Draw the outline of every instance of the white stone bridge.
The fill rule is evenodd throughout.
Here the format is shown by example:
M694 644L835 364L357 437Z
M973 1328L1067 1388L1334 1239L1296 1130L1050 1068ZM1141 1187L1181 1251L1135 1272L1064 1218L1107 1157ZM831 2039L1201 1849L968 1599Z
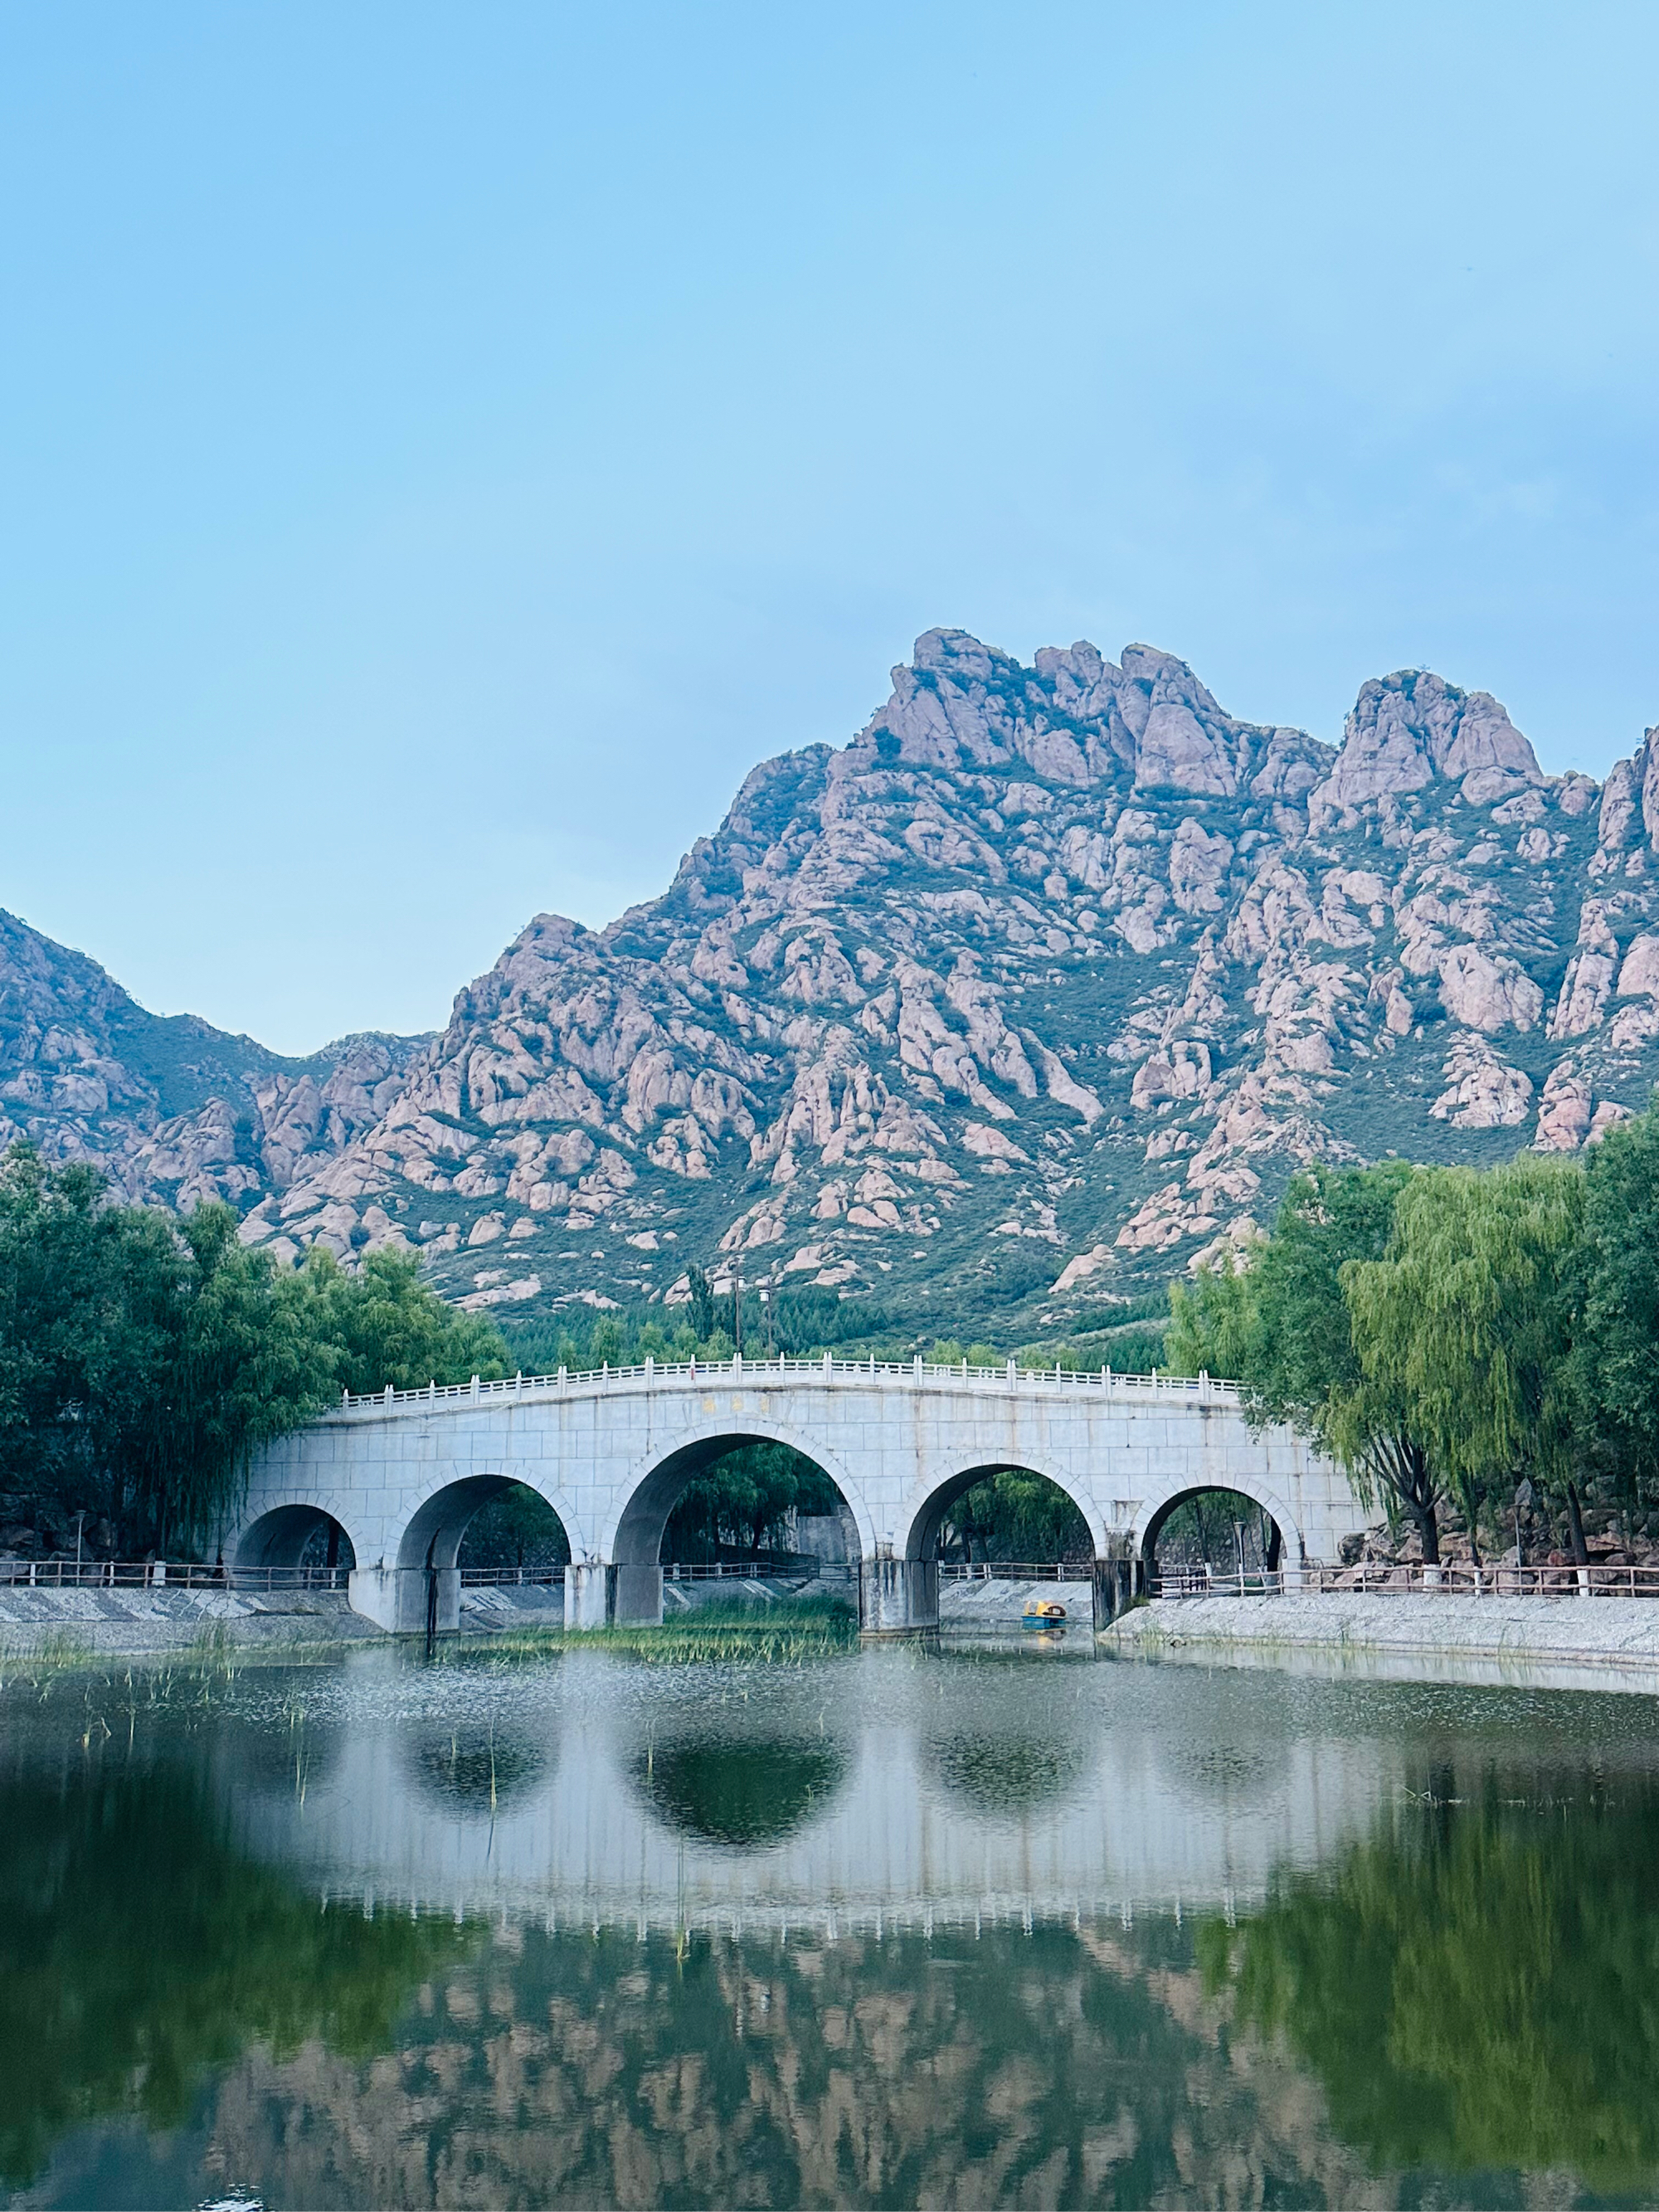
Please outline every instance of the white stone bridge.
M1113 1613L1170 1510L1194 1494L1223 1488L1249 1496L1273 1521L1285 1565L1335 1561L1340 1537L1364 1524L1342 1474L1285 1429L1250 1429L1233 1386L1209 1380L992 1368L850 1361L823 1358L656 1364L353 1398L267 1449L253 1468L242 1513L222 1549L233 1568L297 1566L318 1529L336 1522L351 1548L350 1603L390 1631L459 1625L459 1548L471 1517L511 1483L524 1483L549 1503L567 1532L572 1563L564 1581L568 1626L659 1620L663 1608L660 1544L670 1512L685 1486L738 1443L770 1439L794 1448L832 1480L856 1534L861 1624L872 1633L911 1631L937 1623L937 1535L953 1499L986 1474L1013 1468L1048 1478L1077 1504L1094 1540L1097 1618Z

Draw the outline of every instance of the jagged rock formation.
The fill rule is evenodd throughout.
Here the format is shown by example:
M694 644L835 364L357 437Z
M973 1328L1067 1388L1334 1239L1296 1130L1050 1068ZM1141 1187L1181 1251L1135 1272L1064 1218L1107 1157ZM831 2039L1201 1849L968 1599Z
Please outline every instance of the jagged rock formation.
M1336 751L1295 729L1250 726L1225 714L1183 662L1136 645L1115 665L1086 644L1040 653L1031 669L957 631L924 635L885 705L844 750L819 744L757 768L716 835L694 846L667 892L598 933L543 915L457 1002L448 1030L374 1092L361 1125L316 1160L301 1152L248 1216L246 1234L290 1255L319 1237L343 1251L392 1240L419 1246L449 1294L521 1314L570 1298L676 1301L691 1261L779 1283L815 1282L939 1327L1076 1325L1263 1217L1298 1162L1402 1154L1490 1161L1524 1145L1572 1149L1643 1103L1659 1069L1659 734L1599 787L1582 775L1547 778L1497 701L1412 671L1364 685Z
M1581 775L1548 779L1497 701L1412 671L1364 685L1336 751L1295 729L1255 727L1226 714L1182 661L1140 646L1110 664L1088 644L1039 653L1030 669L957 631L922 637L887 703L844 750L817 745L757 768L716 835L696 844L666 893L599 932L541 915L467 991L439 1038L349 1037L300 1062L190 1018L149 1016L91 961L0 916L0 1134L98 1162L127 1195L237 1203L249 1238L289 1257L318 1239L346 1255L391 1241L418 1248L449 1295L521 1315L570 1299L677 1302L691 1261L761 1281L826 1285L922 1327L1074 1327L1263 1218L1298 1162L1405 1155L1490 1161L1522 1146L1571 1151L1644 1102L1659 1068L1659 732L1599 787Z
M283 1059L245 1036L226 1034L191 1016L161 1018L147 1012L91 958L58 945L9 915L0 912L0 1146L27 1137L51 1159L86 1158L100 1167L123 1196L165 1199L186 1206L210 1197L246 1206L289 1185L339 1152L389 1106L411 1056L429 1040L365 1034L340 1039L307 1060Z

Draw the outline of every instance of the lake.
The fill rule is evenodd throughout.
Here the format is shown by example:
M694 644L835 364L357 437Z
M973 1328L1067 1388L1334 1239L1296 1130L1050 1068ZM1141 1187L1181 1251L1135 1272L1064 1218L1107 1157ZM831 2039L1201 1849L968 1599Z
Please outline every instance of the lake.
M1659 2173L1659 1709L1645 1697L1328 1679L1096 1657L1086 1636L1073 1644L872 1648L802 1665L665 1665L593 1648L544 1656L379 1647L312 1665L22 1671L0 1689L0 2200L16 2205L173 2207L256 2197L266 2206L1520 2204L1656 2202Z

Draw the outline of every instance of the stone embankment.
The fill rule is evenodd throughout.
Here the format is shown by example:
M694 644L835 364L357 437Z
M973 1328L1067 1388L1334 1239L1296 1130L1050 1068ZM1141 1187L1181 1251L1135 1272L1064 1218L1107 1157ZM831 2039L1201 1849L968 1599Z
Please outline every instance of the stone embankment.
M1370 1595L1346 1593L1161 1600L1136 1608L1101 1634L1102 1645L1136 1657L1282 1667L1291 1671L1347 1671L1375 1676L1518 1682L1659 1692L1659 1598L1601 1596L1481 1596L1405 1592Z
M939 1625L942 1630L1000 1632L1019 1626L1028 1604L1034 1601L1057 1601L1066 1607L1067 1626L1080 1625L1086 1632L1092 1625L1093 1589L1089 1581L1019 1580L1005 1578L978 1580L950 1578L940 1581L939 1600Z
M130 1655L185 1651L222 1644L257 1648L270 1656L284 1649L329 1645L377 1638L382 1632L351 1610L343 1593L289 1591L271 1594L211 1589L85 1587L56 1589L0 1585L0 1658L16 1659L52 1654Z

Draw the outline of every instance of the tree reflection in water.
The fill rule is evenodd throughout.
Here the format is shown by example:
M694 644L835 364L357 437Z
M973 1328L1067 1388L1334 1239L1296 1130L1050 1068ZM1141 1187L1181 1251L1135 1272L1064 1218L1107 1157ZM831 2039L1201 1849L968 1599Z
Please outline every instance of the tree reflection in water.
M493 1724L472 1723L457 1726L422 1741L410 1749L410 1769L424 1796L447 1806L490 1814L518 1797L544 1774L547 1760L540 1747L496 1729Z
M1474 2169L1571 2168L1593 2188L1620 2193L1653 2186L1659 2163L1659 1788L1647 1777L1624 1775L1609 1792L1573 1793L1486 1776L1461 1803L1455 1782L1443 1771L1322 1873L1283 1881L1267 1907L1232 1929L1215 1923L1202 1930L1199 1948L1211 1990L1231 1986L1239 2021L1284 2038L1320 2076L1336 2129L1379 2166Z
M332 1911L239 1850L203 1784L142 1765L112 1774L81 1771L68 1780L11 1778L3 1796L5 1843L0 1869L0 2175L15 2185L30 2179L67 2126L106 2114L134 2113L152 2127L172 2127L184 2119L206 2069L225 2067L255 2040L285 2056L313 2039L351 2057L381 2051L420 1980L473 1940L447 1923L366 1917L359 1906Z
M845 1755L830 1742L809 1744L713 1738L651 1747L637 1757L635 1781L659 1815L684 1833L721 1845L751 1848L777 1844L798 1830L826 1804L844 1775Z
M1083 1747L1073 1741L1044 1735L962 1735L939 1744L933 1759L944 1785L981 1813L1006 1818L1018 1817L1056 1801L1082 1775L1086 1763Z

